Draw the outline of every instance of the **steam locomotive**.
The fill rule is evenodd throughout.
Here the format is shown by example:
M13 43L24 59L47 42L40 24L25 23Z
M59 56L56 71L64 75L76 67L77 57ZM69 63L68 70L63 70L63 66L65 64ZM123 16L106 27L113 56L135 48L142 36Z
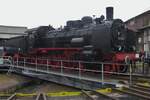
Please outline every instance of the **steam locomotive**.
M59 59L72 60L93 61L110 62L114 62L125 63L127 57L134 62L135 58L136 60L135 55L136 33L126 28L122 20L120 19L113 19L113 7L107 7L106 10L106 20L103 15L101 17L97 18L93 18L89 16L85 16L80 20L75 20L67 21L65 28L55 29L51 26L41 26L37 28L30 29L27 31L28 35L26 36L21 37L8 40L5 44L6 46L10 46L15 47L20 49L19 53L23 52L23 53L19 55L25 56L32 57L43 57L51 59ZM121 66L119 66L119 71L123 70L122 69ZM91 68L88 64L87 68ZM115 69L116 65L113 69Z

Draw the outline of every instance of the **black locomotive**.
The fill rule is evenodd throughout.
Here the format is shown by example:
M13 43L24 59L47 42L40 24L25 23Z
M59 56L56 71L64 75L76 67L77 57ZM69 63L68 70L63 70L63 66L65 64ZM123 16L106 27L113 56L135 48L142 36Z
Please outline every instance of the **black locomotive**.
M104 20L104 15L99 18L94 18L87 16L83 17L81 20L67 21L66 25L64 28L58 29L54 29L53 27L49 26L43 26L33 29L27 31L28 35L28 51L29 49L38 48L82 48L82 55L88 56L88 58L94 57L91 59L98 60L102 60L104 55L121 52L133 52L135 51L135 47L136 37L134 32L126 28L122 20L120 19L113 19L113 7L108 7L106 10L106 20Z
M55 29L51 26L41 26L37 28L30 29L27 31L28 35L20 38L17 38L6 41L6 46L11 46L19 48L24 52L24 54L30 55L31 52L35 54L34 57L35 55L42 56L49 55L49 57L53 57L58 58L57 57L61 58L65 56L66 54L67 58L67 59L93 61L116 61L123 62L126 56L129 56L129 58L134 60L136 37L135 32L126 28L122 20L120 19L113 19L113 7L107 7L106 10L106 18L105 20L103 14L102 16L98 18L94 18L87 16L83 17L81 20L77 20L67 21L65 28ZM22 44L18 44L21 40ZM68 54L63 52L69 52ZM15 43L18 42L17 44Z
M103 16L99 17L101 18L92 19L92 17L87 16L82 18L81 20L69 21L68 21L66 27L65 25L64 29L55 30L54 28L48 26L44 26L36 28L36 30L32 29L28 31L29 35L29 44L31 47L32 48L49 48L47 47L62 48L81 47L83 48L89 46L94 49L98 49L102 51L100 52L106 52L106 53L114 51L117 52L123 51L126 52L130 52L134 50L135 48L135 34L133 31L126 29L124 24L122 20L118 19L113 19L113 9L114 8L111 7L107 8L107 18L105 21Z

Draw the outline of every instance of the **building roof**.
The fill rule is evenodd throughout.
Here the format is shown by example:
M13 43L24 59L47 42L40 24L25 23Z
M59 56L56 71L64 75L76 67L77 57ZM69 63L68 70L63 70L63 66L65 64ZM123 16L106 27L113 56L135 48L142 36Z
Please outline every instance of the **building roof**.
M22 26L10 26L4 25L0 25L0 27L4 27L17 28L26 28L28 27Z
M27 27L14 26L10 26L0 25L0 39L7 39L15 37L22 36L26 35L25 31L27 30Z
M124 22L127 23L133 20L138 17L142 16L146 14L150 14L150 10L148 10L136 16L131 18Z
M17 34L16 33L20 34L25 32L27 29L27 27L23 27L15 26L8 26L0 25L0 33L4 33L15 34L13 33Z
M15 35L3 34L4 35L0 34L0 39L8 39L18 37L19 37L24 35Z

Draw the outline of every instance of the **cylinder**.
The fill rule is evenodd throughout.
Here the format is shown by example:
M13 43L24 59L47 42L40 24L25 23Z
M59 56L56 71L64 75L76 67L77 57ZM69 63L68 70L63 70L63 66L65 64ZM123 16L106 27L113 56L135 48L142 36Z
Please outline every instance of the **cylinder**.
M113 20L113 7L107 7L106 10L106 19L109 20Z

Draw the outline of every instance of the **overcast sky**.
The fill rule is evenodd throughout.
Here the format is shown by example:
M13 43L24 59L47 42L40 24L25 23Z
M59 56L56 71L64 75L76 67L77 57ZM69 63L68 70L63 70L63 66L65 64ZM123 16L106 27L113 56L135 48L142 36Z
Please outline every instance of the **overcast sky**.
M89 16L96 15L98 18L101 14L105 15L105 8L108 6L113 6L114 8L114 17L123 19L125 21L130 18L135 16L147 10L150 10L150 0L0 0L0 25L5 25L22 26L26 26L30 28L42 25L47 25L51 24L55 27L59 27L60 25L64 26L66 21L69 20L74 20L79 19L84 16Z

